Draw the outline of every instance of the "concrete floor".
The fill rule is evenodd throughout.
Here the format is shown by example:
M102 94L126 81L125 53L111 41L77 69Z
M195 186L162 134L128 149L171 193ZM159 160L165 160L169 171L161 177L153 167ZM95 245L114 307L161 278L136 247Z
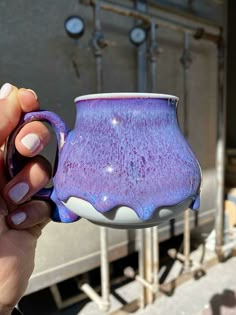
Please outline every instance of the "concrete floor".
M132 314L139 315L216 315L229 315L236 314L236 257L232 257L223 263L220 263L208 269L205 275L197 280L193 279L189 280L176 288L171 296L163 295L156 300L152 305L148 305L145 309L134 312ZM25 315L88 315L103 315L107 314L98 309L97 305L90 301L86 301L83 305L81 304L74 305L64 310L57 310L53 301L46 289L40 293L33 295L35 296L26 297L22 304ZM120 288L116 289L111 296L112 310L118 309L122 305L121 301L130 302L139 296L140 288L139 284L134 281ZM131 313L123 311L119 315L131 314Z
M128 314L141 315L218 315L229 315L236 314L236 257L232 257L221 263L219 263L209 268L205 269L205 274L198 279L191 278L182 284L172 288L168 294L161 294L152 305L148 305L145 309L133 311L128 311L124 305L128 306L132 305L135 300L139 299L141 290L140 284L136 281L132 281L116 288L111 291L111 307L110 314L124 315ZM106 313L99 310L96 304L88 300L73 305L62 310L58 310L53 299L49 289L47 289L25 297L20 302L25 315L97 315L105 315ZM183 266L180 261L175 260L171 270L166 278L166 283L170 283L175 278L177 274L182 272ZM198 249L191 254L191 258L197 261L202 257L202 248ZM205 254L205 260L210 260L215 256L213 252L204 250Z
M236 256L224 262L216 265L207 270L206 274L198 280L193 279L188 281L176 288L171 296L163 295L156 300L153 304L146 307L145 309L137 311L131 314L140 315L211 315L236 315ZM139 285L134 282L120 289L116 292L122 299L133 296L139 292ZM96 305L91 302L85 305L77 314L82 315L104 315L105 313L98 310ZM118 303L113 296L112 298L113 306ZM130 314L125 312L119 314Z

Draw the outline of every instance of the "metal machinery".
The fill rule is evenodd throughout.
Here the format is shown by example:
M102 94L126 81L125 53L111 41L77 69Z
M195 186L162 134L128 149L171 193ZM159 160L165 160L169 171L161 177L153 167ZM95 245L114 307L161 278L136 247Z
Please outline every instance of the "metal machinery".
M183 261L186 272L191 272L197 265L194 261L190 261L190 232L193 227L200 226L215 220L216 242L216 252L220 258L224 253L223 239L224 195L225 117L224 68L224 35L220 27L196 20L191 22L186 18L182 21L171 13L164 14L159 10L157 15L153 1L149 7L148 1L136 1L134 7L106 0L88 0L79 2L93 12L93 31L90 46L95 60L94 65L96 69L96 92L104 92L104 62L105 48L115 43L105 39L104 35L105 29L102 25L102 12L108 12L116 16L122 16L132 21L133 25L127 35L135 50L137 66L136 77L136 91L160 92L159 84L162 75L157 67L161 50L158 39L163 29L175 32L182 37L182 55L178 56L182 77L182 128L186 138L190 137L190 125L194 120L190 119L191 87L191 69L194 62L191 52L191 42L197 45L201 42L206 42L212 44L217 54L216 65L218 81L217 92L217 104L216 108L217 116L216 132L217 136L216 149L216 166L212 171L203 169L203 177L206 183L202 192L202 205L199 213L191 213L187 210L183 216L167 222L161 226L137 231L114 231L86 223L79 227L80 233L76 227L59 227L53 223L44 234L38 250L35 271L30 281L27 293L31 293L43 288L50 286L59 307L63 307L79 299L79 297L66 301L62 301L57 285L58 282L88 271L101 265L101 296L95 291L85 279L80 288L89 298L95 301L100 309L108 311L110 307L110 290L109 263L134 251L138 251L138 274L126 270L127 275L136 279L142 286L139 302L140 308L153 301L159 292L159 242L179 234L184 233L183 254L176 253L179 259ZM66 19L65 26L67 34L76 41L81 41L85 28L86 21L75 14ZM68 244L73 254L70 253L57 263L53 263L48 267L48 262L44 252L48 243L55 244L55 254L69 251ZM60 238L59 229L68 237L65 245ZM92 232L96 239L91 248L85 243L91 241ZM79 239L79 235L83 235L82 241L74 242L74 236ZM79 247L83 250L79 254ZM78 250L78 254L74 253Z

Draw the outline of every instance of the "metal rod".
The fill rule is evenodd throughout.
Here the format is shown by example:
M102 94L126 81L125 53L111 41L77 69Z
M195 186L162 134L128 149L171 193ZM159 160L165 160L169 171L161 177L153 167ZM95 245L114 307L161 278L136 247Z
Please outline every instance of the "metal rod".
M219 39L219 35L214 33L208 32L203 28L199 28L192 26L187 25L187 24L176 21L169 18L165 18L161 16L151 14L139 11L124 5L117 4L111 1L105 0L101 0L101 9L108 11L125 16L132 17L141 20L145 23L149 24L152 19L155 23L161 27L170 29L175 31L182 32L186 31L193 36L199 39L200 38L217 43ZM96 5L97 0L90 0L85 2L85 4Z
M138 74L137 83L137 88L139 92L145 92L147 88L147 82L146 77L147 73L146 68L147 68L146 63L146 51L147 49L146 42L145 42L139 46L137 50L137 55L138 71L137 76Z
M189 34L188 32L184 32L184 47L182 56L180 60L183 67L183 86L184 90L183 97L183 132L185 137L188 138L189 136L189 132L188 123L189 119L188 115L189 99L188 85L189 79L189 69L192 61L189 46ZM189 209L187 209L184 213L184 254L185 258L184 263L185 270L189 270L190 266L190 226Z
M108 229L105 227L100 227L100 251L101 273L101 284L102 298L96 292L90 285L86 283L81 286L81 288L92 300L98 304L99 308L104 311L108 311L110 307L110 285L109 270L108 247ZM92 45L94 56L96 60L96 81L97 93L101 93L103 89L103 59L102 50L106 45L103 37L101 25L100 14L100 2L96 1L94 8L94 32L92 38Z
M153 281L153 251L152 240L153 242L152 235L152 228L146 228L145 231L145 273L145 279L148 283L152 283ZM148 304L154 303L153 302L153 292L151 291L147 288L149 290L146 290L146 300Z
M157 291L157 287L152 284L154 283L149 283L149 282L138 275L134 278L145 287L149 289L152 293L156 293Z
M158 293L159 287L159 233L158 226L156 226L152 228L153 230L153 285L155 288L155 293Z
M85 283L80 287L83 292L93 301L98 305L101 310L106 311L107 311L107 308L105 304L104 305L104 301L96 292L90 285Z
M147 84L147 60L146 56L147 50L147 45L146 40L145 42L138 46L137 49L137 86L138 92L146 92ZM143 280L145 277L146 261L146 257L145 230L141 229L139 231L139 248L138 261L139 275ZM146 288L143 286L141 286L140 297L140 308L143 309L146 305ZM147 9L145 4L142 3L138 0L135 2L135 6L137 10L137 12L145 11Z
M141 229L138 231L139 235L139 247L138 264L138 268L139 276L142 278L146 277L145 276L145 254L144 229ZM142 285L141 289L140 300L140 307L142 310L145 306L145 289Z
M146 62L147 45L146 41L137 47L137 59L138 67L137 76L138 74L137 81L137 86L138 92L146 92L147 88L147 60ZM146 9L146 4L141 2L138 0L137 0L135 5L138 12L144 11L145 13Z
M225 162L225 141L226 119L226 106L224 89L225 85L225 78L224 74L225 68L225 50L223 38L218 42L218 89L217 120L217 133L216 156L216 170L217 182L216 205L216 218L215 222L216 240L216 247L215 249L218 256L221 260L222 251L221 248L223 244L224 240L224 176L225 168L224 170Z
M97 93L102 93L103 75L103 69L102 65L103 61L102 50L105 46L105 44L103 36L101 29L100 12L100 3L101 2L97 1L95 6L94 7L94 32L92 38L92 45L93 51L96 61L96 81Z
M101 281L103 305L106 311L107 310L108 310L110 306L110 284L109 269L108 250L108 228L104 227L100 227L100 236L101 256Z
M108 248L108 229L105 227L100 227L100 239L101 261L101 285L102 291L103 309L108 310L110 306L110 297L109 299L110 291L109 271ZM97 93L101 93L103 89L103 66L102 62L103 62L102 50L105 46L104 45L104 39L103 37L100 16L100 1L97 1L94 10L94 25L95 29L94 40L94 53L96 60L96 64L97 70L96 68L97 78Z
M157 26L155 22L156 21L151 20L150 31L150 40L149 55L149 59L151 70L150 68L151 80L151 92L153 93L157 92L157 57L158 53L157 34ZM155 289L155 291L154 289L155 296L158 291L159 287L159 246L158 227L156 226L152 228L152 284Z
M154 20L151 20L150 29L150 38L149 57L150 66L151 78L151 92L155 93L157 89L157 54L158 50L157 49L156 30L157 27Z

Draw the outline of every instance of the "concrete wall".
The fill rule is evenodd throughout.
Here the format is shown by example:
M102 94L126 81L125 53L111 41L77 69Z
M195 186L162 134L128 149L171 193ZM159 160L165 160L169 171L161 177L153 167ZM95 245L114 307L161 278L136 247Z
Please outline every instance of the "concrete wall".
M73 100L76 96L96 92L96 82L95 61L88 43L91 37L93 22L92 11L90 7L79 5L77 1L69 1L65 0L44 2L25 0L20 1L2 0L0 4L0 27L1 31L0 44L1 53L0 62L0 83L10 82L16 85L35 89L40 99L41 107L55 111L65 120L69 127L73 128L75 113ZM203 187L201 213L214 208L215 190L215 171L216 107L216 50L214 44L203 41L190 40L193 62L190 70L189 91L189 141L201 164L203 171ZM50 223L43 233L37 252L35 271L29 286L28 292L53 284L95 267L99 264L99 228L82 219L77 223L70 225L62 225L54 223ZM102 13L102 23L105 37L113 43L104 50L104 92L135 91L137 87L136 80L137 75L136 56L136 50L129 42L128 33L134 22L132 18L124 17L107 12ZM158 58L158 81L157 92L178 95L180 99L178 114L180 125L183 126L183 109L181 101L183 97L183 74L179 60L181 56L183 47L183 34L161 28L158 31L158 42L161 53ZM129 250L128 243L135 239L135 231L129 231L109 230L110 256L111 260L127 254ZM86 22L86 31L78 46L70 39L66 35L63 27L64 21L70 14L80 14ZM45 155L53 162L55 154L55 142L46 150ZM185 20L188 25L196 25L193 21ZM120 1L121 4L132 4L128 1ZM72 58L77 65L76 72L73 65ZM156 10L151 10L154 15ZM167 232L164 237L169 237Z

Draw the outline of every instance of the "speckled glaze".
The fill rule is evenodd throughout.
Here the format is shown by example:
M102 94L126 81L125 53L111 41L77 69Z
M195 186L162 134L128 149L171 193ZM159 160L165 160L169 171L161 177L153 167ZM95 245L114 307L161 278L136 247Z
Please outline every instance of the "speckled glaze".
M177 119L176 108L178 99L172 96L132 94L130 95L122 94L112 95L83 97L76 100L76 108L77 112L74 130L68 131L57 115L47 112L28 113L24 118L25 122L37 119L50 121L57 133L59 146L57 168L53 179L54 187L50 197L57 206L53 216L56 221L70 222L79 219L77 215L66 208L62 203L72 197L76 197L89 202L99 213L105 213L119 206L125 206L134 210L141 221L150 220L156 211L165 206L173 206L181 203L189 197L192 201L190 207L196 210L199 206L199 193L201 181L201 173L199 164L191 149L180 130Z

